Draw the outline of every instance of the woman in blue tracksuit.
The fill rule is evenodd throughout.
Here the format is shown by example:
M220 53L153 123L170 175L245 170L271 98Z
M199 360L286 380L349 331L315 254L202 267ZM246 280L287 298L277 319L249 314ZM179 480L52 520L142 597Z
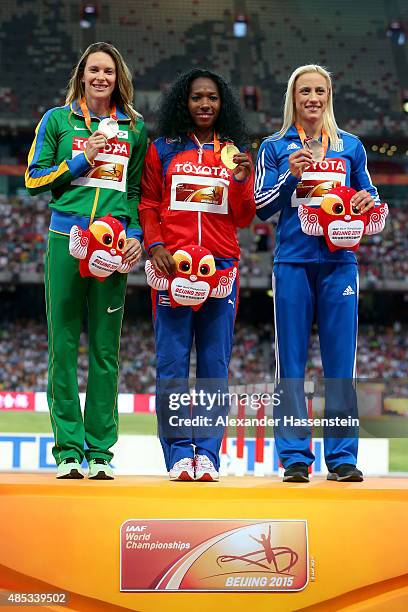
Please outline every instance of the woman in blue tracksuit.
M282 129L262 142L256 167L255 196L258 217L266 221L279 211L273 274L275 325L276 377L283 393L277 416L307 417L303 384L312 324L315 316L318 326L322 360L326 386L325 417L356 417L357 409L354 387L358 306L358 272L356 258L352 251L342 250L330 252L323 237L310 236L302 232L298 214L298 204L320 205L322 194L332 186L350 186L357 191L352 200L353 207L363 213L380 202L367 169L365 150L358 137L338 129L334 116L330 73L318 65L306 65L296 69L288 80ZM362 481L362 473L356 468L358 445L357 428L325 428L325 459L329 472L328 479L340 481ZM308 466L315 460L310 447L310 429L284 429L282 419L275 433L277 450L285 470L283 481L308 482ZM314 162L308 143L311 138L320 151L322 161Z

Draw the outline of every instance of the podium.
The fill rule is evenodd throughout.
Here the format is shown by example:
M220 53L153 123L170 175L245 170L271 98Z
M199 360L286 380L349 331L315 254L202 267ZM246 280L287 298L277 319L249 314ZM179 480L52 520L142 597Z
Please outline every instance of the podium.
M0 478L0 594L10 591L25 593L68 592L70 601L64 608L45 604L40 609L58 610L111 611L137 610L141 612L201 610L262 610L326 612L332 610L402 611L408 609L408 478L367 478L363 483L337 483L315 478L308 484L283 483L275 478L225 477L219 483L171 482L159 477L118 477L115 481L57 480L53 474L1 473ZM238 592L178 592L170 591L120 592L120 526L130 519L230 519L248 521L306 521L308 537L308 580L306 586L297 592L244 591Z

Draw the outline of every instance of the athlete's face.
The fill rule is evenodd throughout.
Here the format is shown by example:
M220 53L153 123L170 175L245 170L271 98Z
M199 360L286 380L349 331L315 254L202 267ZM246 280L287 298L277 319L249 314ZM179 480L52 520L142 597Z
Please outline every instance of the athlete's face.
M188 108L194 124L201 130L209 129L213 127L219 115L221 107L221 101L219 91L217 85L211 78L200 77L191 82L188 100Z
M296 120L300 123L318 122L323 120L323 114L327 107L329 95L328 85L324 76L316 72L311 72L300 75L296 81L295 85L294 98L296 116Z
M116 70L115 63L111 56L104 52L96 52L90 54L87 59L85 67L82 81L84 85L85 93L85 97L100 101L105 100L109 100L115 88L116 80Z

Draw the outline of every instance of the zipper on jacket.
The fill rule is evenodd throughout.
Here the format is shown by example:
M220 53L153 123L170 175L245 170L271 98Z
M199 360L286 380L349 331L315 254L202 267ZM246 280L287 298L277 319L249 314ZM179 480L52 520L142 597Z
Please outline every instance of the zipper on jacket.
M190 135L193 141L194 141L197 146L198 160L198 164L202 164L203 149L203 145L206 143L201 143L197 138L194 133ZM197 218L198 240L198 245L201 246L201 237L202 233L201 229L201 213L199 210L197 213Z
M195 135L193 132L190 136L194 142L197 146L198 159L198 163L200 164L202 163L203 149L203 144L205 143L201 143Z
M95 216L98 202L99 198L100 189L101 188L97 187L95 193L94 201L90 219L90 223L91 225L93 221Z
M201 213L199 210L197 214L198 232L198 245L201 246Z

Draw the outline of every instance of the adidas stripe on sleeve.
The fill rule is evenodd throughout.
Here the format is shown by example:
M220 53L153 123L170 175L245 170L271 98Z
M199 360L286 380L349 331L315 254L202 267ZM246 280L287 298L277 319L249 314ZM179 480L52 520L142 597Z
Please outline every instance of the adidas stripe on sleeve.
M261 219L266 221L279 211L286 205L290 203L291 196L299 180L291 174L288 167L285 172L279 171L274 149L273 142L268 139L261 144L257 160L255 179L255 201L257 209L257 216Z

